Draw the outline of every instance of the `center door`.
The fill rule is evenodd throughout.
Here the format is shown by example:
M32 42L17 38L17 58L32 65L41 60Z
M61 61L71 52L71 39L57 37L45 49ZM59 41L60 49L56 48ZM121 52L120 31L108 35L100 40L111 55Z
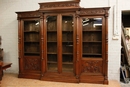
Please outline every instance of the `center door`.
M46 79L51 79L53 76L53 80L60 80L61 82L61 79L65 81L68 81L69 78L71 78L70 81L76 80L75 75L75 52L76 54L75 45L75 34L74 19L74 15L72 14L46 14L45 16L46 20L44 24L45 24L45 28L44 32L46 32L46 64L46 70L45 68L46 73L45 74L49 77Z

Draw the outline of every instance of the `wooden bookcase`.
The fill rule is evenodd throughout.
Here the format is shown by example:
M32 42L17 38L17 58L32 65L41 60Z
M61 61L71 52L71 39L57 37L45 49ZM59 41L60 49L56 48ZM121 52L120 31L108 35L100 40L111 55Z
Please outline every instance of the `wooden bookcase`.
M81 8L79 5L79 1L70 1L66 2L51 2L39 3L40 7L37 11L16 12L18 15L18 27L19 31L18 35L19 41L19 73L18 77L22 78L26 78L39 79L47 81L72 82L77 82L77 83L81 82L94 83L108 84L108 73L107 75L108 69L108 33L108 13L109 7L95 8Z

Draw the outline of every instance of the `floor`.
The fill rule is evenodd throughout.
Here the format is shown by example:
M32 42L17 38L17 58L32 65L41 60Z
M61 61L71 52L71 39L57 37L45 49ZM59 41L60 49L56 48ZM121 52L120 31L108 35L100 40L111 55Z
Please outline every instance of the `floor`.
M130 87L130 82L126 84L127 83L122 83L121 81L120 85L121 83L121 87Z
M67 83L57 82L43 81L33 79L29 79L17 78L17 74L8 74L10 73L6 74L8 73L4 74L3 79L1 83L0 87L121 87L119 82L114 80L110 80L109 83L109 85L98 84L94 84L82 83L76 84L78 83ZM124 87L126 87L125 85Z

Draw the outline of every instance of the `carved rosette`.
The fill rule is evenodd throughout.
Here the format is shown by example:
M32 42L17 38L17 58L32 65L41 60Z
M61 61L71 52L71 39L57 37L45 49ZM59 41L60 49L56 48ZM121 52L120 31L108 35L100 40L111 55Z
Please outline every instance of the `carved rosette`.
M26 59L25 60L25 69L30 70L40 70L40 63L39 65L40 60L37 58L28 58Z
M82 61L82 72L89 73L101 73L102 71L102 61L94 61L90 60L92 61Z

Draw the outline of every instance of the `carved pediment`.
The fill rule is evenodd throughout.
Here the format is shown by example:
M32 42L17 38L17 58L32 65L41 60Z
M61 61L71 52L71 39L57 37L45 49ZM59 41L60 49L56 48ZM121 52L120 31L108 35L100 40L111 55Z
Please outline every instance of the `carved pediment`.
M50 3L39 3L40 7L39 10L45 10L48 9L46 10L51 9L62 9L75 8L79 8L79 2L50 2L52 3L48 2Z

